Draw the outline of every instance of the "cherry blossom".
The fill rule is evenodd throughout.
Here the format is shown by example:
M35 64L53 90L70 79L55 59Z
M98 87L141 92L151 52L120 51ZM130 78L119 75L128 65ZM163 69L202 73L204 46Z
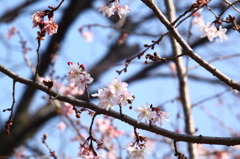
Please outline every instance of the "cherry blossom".
M108 88L110 89L113 94L121 94L121 92L123 92L127 90L127 88L128 84L124 82L121 82L121 80L117 78L116 78L108 84Z
M164 119L168 121L170 119L166 116L171 114L167 112L165 112L163 111L158 108L153 108L153 109L156 113L156 117L154 118L153 123L157 123L156 122L160 124L162 127L162 119Z
M133 101L134 99L132 93L127 90L125 91L123 91L120 96L120 101L119 101L121 106L125 106L129 104L129 101Z
M128 14L127 13L131 12L130 11L129 7L126 5L120 6L120 5L119 1L115 1L113 4L113 10L115 13L116 11L119 16L119 18L123 18L121 17Z
M124 134L124 131L120 130L116 130L118 129L112 125L108 119L104 119L100 118L97 120L97 124L99 131L107 137L107 142L110 138L108 137L117 138L121 135Z
M40 30L44 32L44 31L49 35L56 34L58 29L58 25L54 22L53 17L53 15L48 15L50 14L46 11L42 11L40 12L38 11L34 13L32 17L33 21L33 28L36 27L40 28ZM44 20L45 15L46 16L48 16L48 20Z
M155 120L154 119L155 114L149 107L148 109L148 104L144 105L139 108L137 108L136 107L135 112L139 113L137 118L138 118L137 122L140 123L142 119L145 119L145 123L149 123L147 122Z
M16 32L18 32L18 30L14 27L10 27L12 28L9 28L8 32L6 36L6 37L10 39L11 38L13 37Z
M192 24L195 25L200 26L204 26L204 22L203 17L202 15L198 15L197 17L196 15L192 21Z
M200 29L200 30L204 32L202 33L201 38L206 37L208 37L209 41L213 41L213 39L219 37L220 39L220 41L227 40L228 38L226 34L227 30L226 28L222 28L222 26L218 27L220 28L218 30L217 27L214 25L212 25L208 22L207 24L202 26Z
M71 104L64 102L64 103L61 108L62 114L66 116L69 116L75 113L74 109L73 111L73 106Z
M83 91L84 93L85 89L85 88L87 84L91 84L93 82L93 78L90 75L90 74L85 71L85 69L84 65L75 64L70 62L67 64L70 66L70 70L68 74L67 79L69 82L70 83L74 83L77 88L78 86L79 91Z
M207 36L209 40L209 41L213 41L214 38L217 37L216 32L217 32L217 28L213 25L212 25L208 22L207 24L202 26L200 29L200 30L204 32L202 33L201 38L202 38Z
M98 107L108 110L114 106L114 105L118 105L125 106L131 101L134 99L132 93L131 94L127 88L128 84L124 82L121 82L121 80L117 78L114 79L114 80L109 83L107 88L98 89L98 93L92 94L93 97L98 97L100 101L98 105L100 106Z
M33 22L33 28L38 26L39 24L44 23L44 16L45 16L44 12L40 12L39 11L35 12L32 16Z
M65 84L59 83L58 82L57 86L56 86L59 93L64 95L66 96L70 96L81 95L85 92L79 91L77 87L76 88L74 83L71 83L67 86L63 85Z
M86 143L85 145L81 145L79 155L80 156L86 159L101 159L101 157L97 156L96 152L92 149L94 148L89 147Z
M98 10L100 13L101 11L103 16L107 15L109 17L113 15L114 14L113 9L113 8L106 5L102 6L100 6Z
M146 159L148 154L150 153L150 149L145 145L147 144L141 144L141 146L137 145L133 145L129 144L127 147L128 152L129 154L128 153L128 158L133 159Z
M113 15L114 15L115 11L118 14L119 18L123 18L122 17L127 15L130 11L129 7L126 5L120 6L120 5L119 1L115 1L110 8L110 4L108 5L104 5L99 7L98 11L99 11L100 13L101 11L103 16L107 15L109 17Z
M43 30L45 30L46 31L48 35L56 34L58 29L58 25L54 22L52 18L49 20L44 22L45 25L44 26Z
M220 26L219 29L216 34L217 34L217 35L220 39L221 43L223 40L227 40L228 38L226 34L227 30L226 28L222 28L222 26Z
M87 42L92 42L93 40L93 33L90 31L85 31L87 32L84 32L81 34L83 38L84 37Z
M114 94L113 94L109 88L105 88L101 89L98 89L98 93L96 93L91 96L96 97L98 96L100 100L99 104L97 105L101 108L108 110L118 103L119 102L119 98Z
M58 124L58 128L60 131L64 131L66 128L66 124L63 122L59 122Z

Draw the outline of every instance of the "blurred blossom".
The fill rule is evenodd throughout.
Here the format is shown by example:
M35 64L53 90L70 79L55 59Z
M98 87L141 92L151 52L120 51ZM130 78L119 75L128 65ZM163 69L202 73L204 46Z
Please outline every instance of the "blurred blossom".
M116 130L118 129L112 125L108 119L104 119L100 118L97 121L97 125L100 132L107 137L108 141L110 139L109 137L117 138L121 135L124 134L124 131L120 130Z
M101 157L97 156L97 155L92 148L90 148L86 143L85 145L81 145L80 148L79 156L80 156L86 159L101 159Z
M59 122L58 124L58 128L60 131L64 131L66 127L66 124L63 122Z
M103 16L107 15L109 17L113 15L114 15L115 11L118 14L119 18L123 18L122 17L127 15L130 11L129 7L126 5L120 6L120 5L119 1L115 1L114 3L113 1L111 8L109 3L109 5L100 6L98 10L100 13L101 11Z
M142 146L136 145L132 145L130 144L127 146L128 154L129 152L128 157L130 159L146 159L148 154L152 151L151 150L150 147L145 144L140 145Z
M119 18L122 18L122 16L126 16L128 12L129 14L130 10L128 6L127 5L121 6L120 5L119 1L115 1L113 4L113 8L112 6L113 12L117 12L117 13L119 16Z
M102 13L103 16L107 15L109 17L114 14L113 9L110 7L106 5L102 6L101 5L98 9L99 12L103 12Z
M176 64L173 62L169 62L168 65L169 69L170 67L171 72L175 72L174 73L178 70L176 70Z
M13 37L18 30L14 27L10 27L12 28L9 28L8 32L6 36L6 37L10 39L11 38Z
M83 38L86 38L84 39L88 42L92 42L93 40L93 33L91 31L87 31L85 32L84 32L81 34Z
M73 106L71 104L64 102L64 103L61 108L62 112L63 115L68 116L69 116L75 113L74 109L73 111Z

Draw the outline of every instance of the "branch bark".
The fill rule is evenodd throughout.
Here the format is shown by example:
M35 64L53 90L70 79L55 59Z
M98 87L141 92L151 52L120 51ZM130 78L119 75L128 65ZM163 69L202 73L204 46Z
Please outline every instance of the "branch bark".
M50 90L45 86L39 83L37 83L29 79L24 78L20 76L9 70L2 65L0 65L0 72L1 72L13 79L17 82L27 85L35 89L42 90L40 91L44 92L53 97L57 100L70 103L71 104L80 107L82 107L93 110L99 114L104 114L120 120L136 128L142 129L151 132L161 135L176 141L181 141L193 143L206 144L225 145L230 146L239 145L240 143L240 137L219 137L201 136L203 135L196 136L181 134L164 129L154 125L150 125L142 123L137 123L137 120L134 119L124 114L121 114L115 111L111 110L108 111L104 109L99 108L98 106L92 103L80 100L77 99L73 97L63 96L54 91Z
M192 114L191 103L188 85L188 78L186 68L184 65L183 61L183 57L178 57L175 61L176 64L177 74L179 82L179 92L183 108L183 109L185 120L184 119L185 125L185 132L190 135L192 135L195 133L195 129L193 116ZM166 5L169 18L169 21L172 22L176 19L175 6L173 0L165 0ZM198 158L197 145L193 145L192 143L188 143L188 147L189 157L191 159L196 159ZM182 54L182 51L180 46L174 38L174 37L171 36L171 38L172 48L175 56Z
M227 76L220 71L216 68L208 63L207 61L202 58L196 53L194 51L185 41L178 32L175 28L175 27L171 25L171 24L164 15L159 9L155 3L154 0L140 0L149 7L155 14L158 19L163 23L170 33L176 40L182 48L186 54L190 57L200 65L207 70L214 76L216 76L219 80L223 82L227 85L233 89L240 91L240 84Z

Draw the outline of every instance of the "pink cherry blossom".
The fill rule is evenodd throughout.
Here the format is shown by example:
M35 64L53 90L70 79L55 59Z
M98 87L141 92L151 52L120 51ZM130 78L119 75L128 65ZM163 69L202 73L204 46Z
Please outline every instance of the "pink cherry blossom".
M81 95L85 92L82 91L79 91L77 87L75 87L75 83L71 83L67 86L64 86L66 85L60 83L60 84L57 85L58 91L60 94L67 96Z
M86 144L85 145L81 145L80 149L79 156L84 157L86 159L101 159L101 157L97 156L96 152Z
M33 21L33 27L37 27L39 24L44 23L44 16L45 16L44 12L40 12L38 11L34 13L32 17Z
M16 32L18 32L18 30L14 27L10 27L12 28L9 28L8 32L6 36L8 37L6 38L10 38L9 39L13 37Z
M41 31L45 31L48 35L56 34L58 29L58 25L54 22L53 17L53 15L50 16L47 11L38 12L38 11L34 13L32 17L33 21L33 28L36 27L40 28ZM48 16L48 20L44 20L45 15L46 16Z
M138 118L137 122L140 123L142 119L146 119L145 120L146 125L149 121L153 121L154 119L155 114L149 107L148 109L148 104L145 105L135 109L135 112L139 113L137 118Z
M101 118L97 120L97 125L100 132L108 138L104 138L108 140L112 138L110 138L108 137L117 138L121 135L124 134L124 131L120 130L116 130L118 129L112 125L108 119L103 119Z
M64 102L64 103L61 108L62 114L66 116L71 116L69 115L75 114L75 110L74 112L73 107L71 104Z
M156 117L154 118L153 123L154 123L158 122L162 127L162 119L164 119L168 121L170 119L166 116L171 114L167 112L165 112L163 111L158 108L153 108L156 113Z
M54 22L52 18L49 20L44 22L45 25L44 26L43 30L45 30L46 31L48 35L56 34L58 29L58 25Z

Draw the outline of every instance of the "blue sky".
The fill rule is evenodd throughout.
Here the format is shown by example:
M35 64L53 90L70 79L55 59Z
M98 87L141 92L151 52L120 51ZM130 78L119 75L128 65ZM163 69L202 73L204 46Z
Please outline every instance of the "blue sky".
M67 61L83 63L86 65L87 69L92 67L104 54L108 47L117 37L118 33L114 30L97 28L91 28L94 35L94 39L92 43L87 43L81 36L78 30L82 25L87 24L97 23L105 25L109 24L105 17L103 17L95 10L88 10L75 21L68 32L68 35L62 43L62 47L59 53L60 55L55 66L56 74L60 76L66 75L68 71ZM37 41L35 40L37 29L32 27L31 15L36 11L43 10L50 5L55 6L60 2L55 0L49 1L44 0L32 6L18 18L13 22L6 24L4 23L0 24L0 38L1 36L0 48L1 52L0 57L0 64L4 65L8 68L24 77L29 78L32 74L30 70L26 65L23 59L19 42L19 38L16 36L11 39L4 38L10 27L16 27L21 33L27 41L27 45L32 48L32 51L28 52L27 56L34 63L36 59L36 51ZM233 115L232 111L239 113L239 99L231 93L227 93L221 98L208 101L193 109L195 124L199 128L198 133L204 135L214 135L219 136L224 135L228 136L228 133L218 124L211 119L201 107L214 114L230 126L234 125L233 129L239 132L240 127L238 122ZM151 79L135 82L129 85L130 91L137 97L132 105L135 107L143 105L147 102L155 106L167 100L175 98L178 94L178 85L177 78L170 79L166 78L156 77ZM74 157L77 153L79 145L77 142L73 143L69 143L67 147L62 146L65 142L69 142L67 138L72 135L72 131L60 132L55 132L56 123L62 119L59 117L46 124L43 128L34 138L35 139L29 143L33 144L37 141L40 142L42 133L49 133L49 140L54 140L53 149L66 149L70 156ZM204 46L194 49L198 54L207 60L220 56L224 56L239 52L239 35L231 33L228 40L222 43L215 42L206 44ZM189 86L192 103L195 103L200 100L227 89L221 85L209 85L209 84L190 81ZM214 62L213 65L232 78L238 81L240 77L238 69L239 67L239 56L233 59ZM5 91L0 94L1 105L0 112L11 105L12 80L6 77L0 73L0 89ZM164 122L162 127L173 131L173 125L176 124L176 114L181 108L180 102L175 102L164 105L164 109L171 114L169 122ZM115 71L124 67L124 61L118 66L112 66L93 87L95 89L103 87L110 81L118 76ZM143 25L136 31L148 31L155 34L163 33L167 30L156 20L147 22L148 25ZM144 57L140 60L134 60L130 66L127 73L123 73L119 78L123 80L144 67ZM132 11L129 16L139 17L143 14L149 13L147 9L139 13L138 9L142 8L142 4L136 1L125 1L129 5ZM164 38L163 42L155 49L160 55L165 56L171 54L171 49L168 38ZM129 44L137 43L142 46L146 43L150 44L152 39L144 36L134 36L128 39ZM20 0L13 2L0 0L0 15L9 9L15 6L22 1ZM44 93L38 92L31 109L34 112L46 102L42 97ZM188 72L204 77L212 78L212 75L202 68L198 68ZM18 83L16 86L16 101L18 101L25 86ZM153 71L152 74L163 73L168 73L170 68L166 65ZM68 1L65 1L59 12L55 12L56 23L61 15L61 10L67 5ZM196 27L193 30L193 40L200 38L200 33ZM123 112L136 118L137 114L125 108ZM43 51L49 39L47 35L45 39L42 43L41 51ZM8 117L8 113L0 113L0 119L4 120ZM184 30L189 23L187 22L179 27L179 31ZM126 126L128 131L132 129L118 121L117 122L120 127ZM197 65L190 58L189 63L189 67ZM207 15L203 18L207 21L214 17ZM95 5L96 10L98 6L104 4L98 1ZM183 120L180 120L180 127L183 127ZM213 129L219 129L217 134ZM60 140L66 135L66 139ZM119 109L116 106L115 110Z

